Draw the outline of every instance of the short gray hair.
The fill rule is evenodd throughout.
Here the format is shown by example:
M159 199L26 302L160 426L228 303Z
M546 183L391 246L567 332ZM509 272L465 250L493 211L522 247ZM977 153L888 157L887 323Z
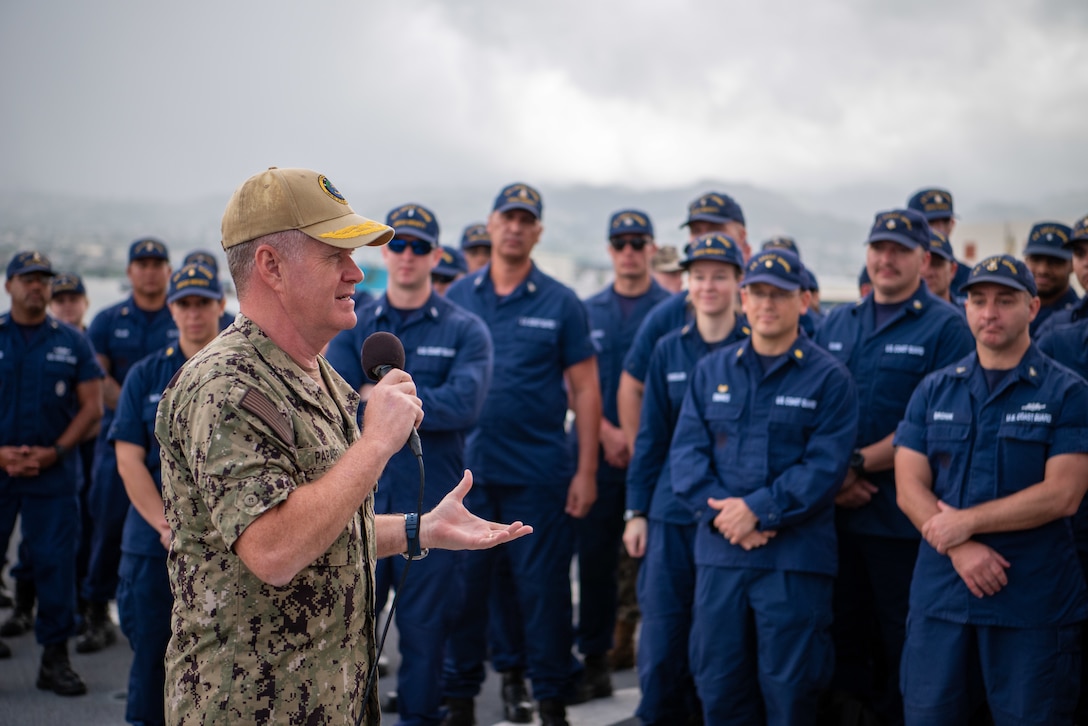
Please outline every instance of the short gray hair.
M299 260L303 250L311 238L301 231L295 230L285 230L260 237L231 247L226 250L227 265L234 283L239 301L245 297L255 266L255 251L261 245L270 245L286 258L292 260Z

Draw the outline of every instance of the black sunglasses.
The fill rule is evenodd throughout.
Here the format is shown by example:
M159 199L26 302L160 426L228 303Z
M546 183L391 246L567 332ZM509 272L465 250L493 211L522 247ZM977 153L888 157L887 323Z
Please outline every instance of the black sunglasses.
M428 255L432 252L433 248L428 242L418 239L412 239L409 241L402 239L394 239L388 243L388 247L394 254L402 254L410 244L413 254L420 256Z
M648 244L648 239L644 236L619 236L610 238L609 242L613 249L617 251L622 251L626 246L630 245L633 250L640 251Z

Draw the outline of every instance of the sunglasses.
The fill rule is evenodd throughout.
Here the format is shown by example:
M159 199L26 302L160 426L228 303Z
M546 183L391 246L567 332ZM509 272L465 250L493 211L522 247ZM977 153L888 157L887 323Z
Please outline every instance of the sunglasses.
M432 252L433 248L428 242L418 239L412 239L409 241L402 239L394 239L388 243L388 247L394 254L402 254L410 244L413 254L420 256L428 255Z
M630 245L633 250L640 251L644 249L649 240L644 236L619 236L610 238L609 242L612 248L617 251L622 251L626 246Z

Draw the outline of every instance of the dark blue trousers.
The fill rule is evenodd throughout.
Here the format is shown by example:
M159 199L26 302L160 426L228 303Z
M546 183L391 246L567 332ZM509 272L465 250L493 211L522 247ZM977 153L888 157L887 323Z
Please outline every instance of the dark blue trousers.
M112 445L103 442L100 436L96 454L92 480L87 499L92 527L87 575L82 586L82 596L89 601L106 602L116 597L123 527L130 503L117 468L116 458Z
M624 528L623 515L625 504L625 481L598 477L598 497L585 518L574 521L576 536L580 593L577 639L579 650L586 655L603 655L612 648L617 608L617 572L620 548Z
M637 665L641 698L636 714L644 724L682 724L701 711L689 665L689 642L692 624L695 587L694 541L696 525L679 525L650 520L648 524L647 550L638 575L637 590L642 622L637 654Z
M64 642L72 635L75 623L76 598L75 575L76 550L79 536L79 509L75 493L53 497L40 497L0 491L0 542L8 543L13 532L17 516L21 515L21 537L20 552L25 552L30 572L37 591L37 615L35 623L35 636L40 644L46 645Z
M564 698L569 692L573 638L571 596L569 570L574 546L570 518L564 513L567 491L566 485L534 486L478 485L470 491L466 505L477 515L489 520L508 522L519 520L534 526L534 534L503 546L502 551L509 560L513 587L523 621L517 629L523 633L528 676L536 699ZM496 550L465 553L466 603L448 642L445 669L445 687L447 697L475 698L484 679L484 662L487 657L488 607Z
M126 720L131 723L139 723L147 725L164 724L165 653L171 634L171 612L173 601L164 549L163 557L152 557L123 552L120 563L117 603L121 628L133 650L127 693Z

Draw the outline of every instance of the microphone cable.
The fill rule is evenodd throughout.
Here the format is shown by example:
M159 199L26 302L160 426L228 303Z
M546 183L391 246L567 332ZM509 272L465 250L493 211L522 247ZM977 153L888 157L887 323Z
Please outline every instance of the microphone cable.
M394 596L375 654L374 660L369 671L364 691L364 696L361 707L356 718L355 726L360 726L367 711L367 704L377 680L377 674L379 662L396 610L407 575L413 560L408 558L395 589ZM420 480L416 511L420 529L422 532L422 510L424 493L425 477L424 463L417 436L412 443L411 448L418 462ZM378 707L380 715L381 704L379 699Z

